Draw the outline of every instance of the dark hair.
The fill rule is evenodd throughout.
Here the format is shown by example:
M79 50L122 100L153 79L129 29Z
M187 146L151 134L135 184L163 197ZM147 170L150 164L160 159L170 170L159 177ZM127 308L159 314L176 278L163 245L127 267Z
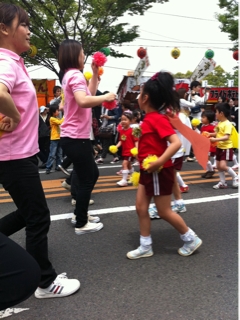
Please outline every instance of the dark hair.
M133 118L133 114L129 112L123 112L122 115L123 116L127 117L131 122Z
M142 94L146 94L149 96L149 100L153 108L157 110L164 106L164 108L170 106L168 107L172 106L175 110L177 109L176 102L176 92L174 89L174 79L170 73L166 72L160 72L156 74L151 78L143 85Z
M183 98L184 100L184 97L187 92L188 91L184 88L181 88L177 90L177 92L179 96L179 98Z
M123 100L122 103L122 107L126 108L127 109L131 110L131 104L129 100Z
M29 27L30 22L29 21L29 17L26 11L20 7L16 5L12 4L4 3L0 3L0 23L2 23L6 25L7 26L11 26L13 21L16 18L14 17L18 17L18 22L17 27L22 23L26 23Z
M75 40L71 40L67 39L69 40L65 40L60 44L58 52L58 63L61 71L66 72L64 71L70 68L75 68L79 69L80 68L79 59L79 55L82 49L82 44L79 42Z
M211 110L206 110L202 112L201 117L206 117L208 119L209 123L212 123L215 119L215 112Z
M222 103L226 102L226 97L220 96L219 95L218 99L221 98L222 99Z
M190 85L190 88L192 91L193 87L201 86L201 83L198 81L192 81Z
M219 103L221 104L217 104L215 108L220 113L222 112L227 119L230 115L230 105L229 107L228 103Z
M57 90L59 90L60 89L61 91L61 87L59 86L54 86L53 89L53 94L56 94Z
M132 114L134 119L135 117L137 121L139 123L141 120L141 111L139 110L134 110ZM140 118L139 116L140 114Z
M52 117L54 113L58 110L59 110L59 106L57 104L53 104L49 106L49 115Z

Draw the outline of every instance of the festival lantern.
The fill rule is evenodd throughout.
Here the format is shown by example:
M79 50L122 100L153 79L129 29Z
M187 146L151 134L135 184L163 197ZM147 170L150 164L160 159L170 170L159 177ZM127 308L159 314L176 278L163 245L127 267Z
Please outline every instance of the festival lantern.
M37 53L37 49L34 45L30 45L30 48L28 52L28 56L33 58L33 56L34 58Z
M175 48L171 50L171 56L175 59L177 59L180 55L180 51L176 46Z
M142 47L141 47L137 50L137 54L140 59L142 59L146 56L147 52L146 49L145 49Z
M237 50L233 52L233 57L237 62L238 60L238 50Z
M211 59L214 57L214 51L210 49L208 49L205 53L205 57L210 60Z
M104 47L99 50L99 51L103 53L105 56L109 56L110 54L110 49L106 47Z

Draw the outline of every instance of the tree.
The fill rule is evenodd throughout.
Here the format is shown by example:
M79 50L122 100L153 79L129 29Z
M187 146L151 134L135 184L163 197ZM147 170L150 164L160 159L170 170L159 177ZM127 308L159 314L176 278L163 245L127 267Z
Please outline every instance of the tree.
M207 80L209 85L213 85L215 87L227 86L227 79L226 74L223 68L219 65L217 66L216 66L214 70L203 79L203 80Z
M101 48L133 41L139 36L138 31L138 26L128 27L129 23L117 23L118 19L126 13L131 16L136 15L143 15L146 10L150 8L152 3L163 3L169 0L72 0L50 0L46 1L42 0L10 0L7 2L18 5L26 10L29 14L31 25L31 43L37 47L38 51L37 55L33 59L26 54L25 59L27 66L34 65L42 65L59 75L59 70L57 70L54 64L56 60L59 46L62 41L66 39L74 39L80 41L83 45L86 59ZM131 57L111 48L111 56L118 57Z
M238 48L238 1L236 0L219 0L218 4L221 9L225 9L226 12L222 14L216 14L216 17L221 24L220 28L222 32L228 33L229 35L229 39L234 42L233 43L233 48L230 50L234 50L233 51Z
M174 73L174 78L179 79L189 79L191 76L193 72L188 70L185 74L180 72L179 72L175 74Z

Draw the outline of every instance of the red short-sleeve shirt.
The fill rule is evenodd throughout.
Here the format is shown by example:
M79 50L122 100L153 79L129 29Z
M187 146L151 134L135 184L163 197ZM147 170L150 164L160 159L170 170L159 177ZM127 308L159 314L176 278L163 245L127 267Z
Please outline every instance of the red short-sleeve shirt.
M122 143L122 156L126 156L128 157L132 156L130 150L135 147L135 142L139 140L137 138L133 136L132 132L132 128L129 128L126 130L121 127L120 126L118 130L119 132L119 141L123 142Z
M141 125L141 136L139 139L138 156L140 165L145 158L150 155L155 155L159 157L162 155L167 148L167 142L165 138L174 134L176 134L173 128L168 119L165 115L160 114L157 112L151 112L147 113ZM162 167L168 167L172 166L172 162L170 158Z

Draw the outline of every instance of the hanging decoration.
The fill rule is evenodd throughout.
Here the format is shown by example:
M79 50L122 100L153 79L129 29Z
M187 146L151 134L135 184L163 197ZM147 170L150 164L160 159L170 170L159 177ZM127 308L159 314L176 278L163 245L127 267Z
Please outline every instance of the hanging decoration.
M30 45L30 48L28 52L28 56L33 58L34 56L35 58L35 54L36 55L38 50L37 50L36 46L32 45Z
M210 60L211 59L214 57L214 51L210 49L208 49L205 53L205 57Z
M147 52L146 49L145 49L142 47L141 47L137 50L137 54L140 59L142 59L146 56Z
M176 46L175 48L171 50L171 56L175 59L177 59L180 55L181 52L180 51Z
M238 60L238 50L237 50L233 52L233 57L237 62Z
M99 51L103 53L105 56L109 56L110 54L110 49L106 47L104 47L99 50Z

